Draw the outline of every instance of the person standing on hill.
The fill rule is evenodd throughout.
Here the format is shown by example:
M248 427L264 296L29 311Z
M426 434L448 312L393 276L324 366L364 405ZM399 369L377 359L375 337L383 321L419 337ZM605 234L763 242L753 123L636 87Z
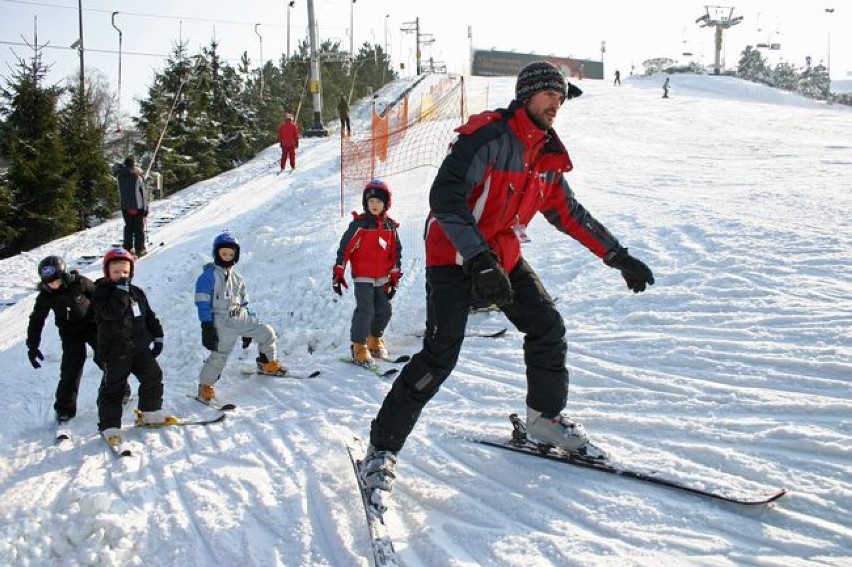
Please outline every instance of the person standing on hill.
M291 113L287 112L285 115L285 120L279 125L277 138L281 147L280 172L284 172L288 159L290 164L291 170L294 170L296 166L296 150L299 145L299 129L297 125L294 121Z
M344 135L344 131L347 137L351 135L351 130L349 114L349 107L345 97L341 94L337 107L341 124L341 135Z
M129 251L133 251L138 258L146 254L145 225L149 202L146 185L142 171L136 167L134 158L129 155L117 169L117 180L120 197L120 205L124 221L123 248Z
M620 271L630 291L638 294L654 283L653 273L644 263L629 254L616 238L580 204L563 175L573 170L569 154L552 127L564 100L580 96L583 91L566 81L559 69L548 62L528 64L517 77L515 98L507 108L477 114L457 130L458 135L431 185L425 235L427 307L427 326L422 348L401 371L371 424L370 443L359 473L371 492L371 503L380 512L394 481L397 457L423 410L456 366L463 342L470 307L496 305L524 335L523 347L527 381L526 430L529 441L581 452L589 442L583 426L562 413L566 405L568 385L564 320L533 268L524 260L518 235L539 211L558 230L572 237L607 265Z
M669 98L668 94L670 86L670 79L671 78L667 77L664 82L662 87L663 89L663 94L662 98Z
M60 256L47 256L39 262L38 271L41 282L38 287L39 292L29 319L26 342L29 360L34 369L39 369L44 358L40 348L43 326L49 314L52 310L62 346L62 354L59 382L56 389L54 406L56 422L62 423L76 417L78 392L86 357L86 344L95 352L97 331L92 304L93 282L75 270L67 271L65 262Z
M374 179L366 184L362 194L363 214L353 213L353 219L341 238L332 272L332 289L338 295L342 295L342 287L348 288L345 278L346 265L350 263L356 301L356 308L352 317L350 332L352 361L357 364L371 366L374 362L373 357L385 359L389 356L382 336L392 316L391 300L399 287L402 247L397 230L399 224L387 215L391 204L391 190L386 183L378 179Z
M615 71L614 86L621 86L620 72L621 71L617 70Z

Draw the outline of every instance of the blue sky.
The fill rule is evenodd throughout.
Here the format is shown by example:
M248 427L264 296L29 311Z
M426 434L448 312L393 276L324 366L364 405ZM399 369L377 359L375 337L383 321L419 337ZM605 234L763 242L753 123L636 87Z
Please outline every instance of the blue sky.
M315 0L315 11L321 38L339 41L343 49L349 49L351 17L355 48L365 42L387 44L397 70L403 61L409 74L414 69L414 34L399 29L419 16L422 34L431 34L435 43L423 47L422 55L446 62L451 72L467 72L469 48L510 50L600 59L602 41L606 41L605 66L608 77L618 67L626 76L633 64L639 71L643 60L654 57L681 59L685 50L709 64L713 58L713 31L696 26L695 19L705 13L705 2L665 0L572 3L532 0L497 8L495 2L435 0L421 3L415 8L407 3L373 0ZM243 50L256 62L260 59L261 37L264 59L277 60L287 49L287 0L201 1L197 0L130 2L95 0L82 0L86 64L106 74L115 90L118 84L118 33L111 25L111 12L118 11L115 22L122 31L122 105L134 109L133 99L142 95L154 72L163 67L163 58L180 37L189 42L192 52L218 37L221 53L235 64ZM734 14L744 16L744 22L726 32L725 58L733 66L744 46L768 39L780 41L783 50L772 55L800 64L809 53L816 63L826 57L831 32L832 78L847 79L852 71L852 40L840 32L852 28L852 8L837 2L805 2L746 0L736 3ZM35 16L38 20L39 43L50 42L44 59L53 65L49 79L58 82L78 72L78 53L68 47L78 38L77 0L0 0L0 74L7 76L15 55L28 56L30 49L20 44L23 36L32 41ZM292 50L307 33L307 0L296 0L290 14L290 42ZM835 13L827 15L824 8L836 5Z

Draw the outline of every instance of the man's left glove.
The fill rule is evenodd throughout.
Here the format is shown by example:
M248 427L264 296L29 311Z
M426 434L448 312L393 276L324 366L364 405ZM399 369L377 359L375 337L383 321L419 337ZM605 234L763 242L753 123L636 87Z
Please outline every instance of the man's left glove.
M653 285L655 282L652 271L641 261L629 255L627 248L619 247L607 253L603 260L606 265L620 270L622 275L626 282L628 288L635 293L646 291L646 285Z
M252 337L242 337L242 347L243 349L247 349L251 343L252 341Z
M218 346L218 334L214 324L211 320L210 322L201 322L202 336L202 344L204 348L210 351L215 351Z
M162 353L163 347L163 337L155 338L152 346L150 350L152 355L156 358Z

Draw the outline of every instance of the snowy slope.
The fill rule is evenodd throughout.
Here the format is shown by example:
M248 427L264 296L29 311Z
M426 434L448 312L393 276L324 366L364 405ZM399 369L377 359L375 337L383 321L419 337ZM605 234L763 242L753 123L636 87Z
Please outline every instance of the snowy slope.
M556 298L568 329L571 384L568 409L619 462L642 469L659 467L699 485L758 491L785 485L793 492L770 507L746 508L473 445L467 437L505 438L509 432L507 413L524 410L523 338L513 330L500 339L468 339L457 369L425 411L400 458L392 508L392 536L404 565L849 565L852 561L852 279L852 186L852 113L728 78L675 77L670 100L661 100L660 80L636 77L619 87L584 81L585 96L566 104L556 123L576 166L569 179L583 204L656 272L657 284L647 294L631 295L618 274L539 219L523 252ZM170 221L151 230L156 253L139 261L136 280L146 291L165 328L165 408L181 414L205 410L189 399L203 356L192 288L218 231L227 227L242 240L241 268L260 316L277 327L285 363L295 369L322 369L322 377L308 382L244 376L238 370L255 356L236 351L217 391L240 407L220 425L178 430L126 432L141 456L118 462L96 437L97 369L86 366L72 449L52 446L51 409L60 356L59 341L50 322L43 333L44 368L31 370L23 344L38 259L54 252L71 259L102 253L121 233L115 221L0 263L0 296L12 304L0 313L0 390L5 396L0 431L0 563L12 565L370 565L367 534L342 440L353 433L364 437L390 383L336 360L346 352L353 295L336 300L328 282L338 240L350 218L339 218L339 142L335 139L303 141L297 173L276 177L277 149L271 148L244 166L153 205L151 220ZM394 189L393 216L401 222L405 275L387 338L393 353L414 353L424 318L422 227L433 170L424 169L387 179ZM512 79L468 80L469 98L504 106L512 95ZM472 315L471 328L497 329L508 324L500 314ZM346 207L358 208L359 195L350 194ZM97 263L82 270L97 276Z

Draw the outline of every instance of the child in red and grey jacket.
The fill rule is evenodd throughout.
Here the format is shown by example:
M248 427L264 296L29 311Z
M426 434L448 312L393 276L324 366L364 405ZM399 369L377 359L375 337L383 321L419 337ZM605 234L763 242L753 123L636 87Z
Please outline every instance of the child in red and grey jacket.
M371 365L374 357L387 359L388 353L382 337L392 315L391 300L396 292L402 274L400 270L402 248L397 231L398 223L386 215L391 203L391 191L387 184L377 178L366 184L362 197L364 213L360 214L353 212L353 219L340 241L333 273L333 291L342 296L342 288L349 288L345 278L345 269L347 262L351 263L351 273L355 286L354 291L357 304L353 314L350 332L352 358L357 364Z

